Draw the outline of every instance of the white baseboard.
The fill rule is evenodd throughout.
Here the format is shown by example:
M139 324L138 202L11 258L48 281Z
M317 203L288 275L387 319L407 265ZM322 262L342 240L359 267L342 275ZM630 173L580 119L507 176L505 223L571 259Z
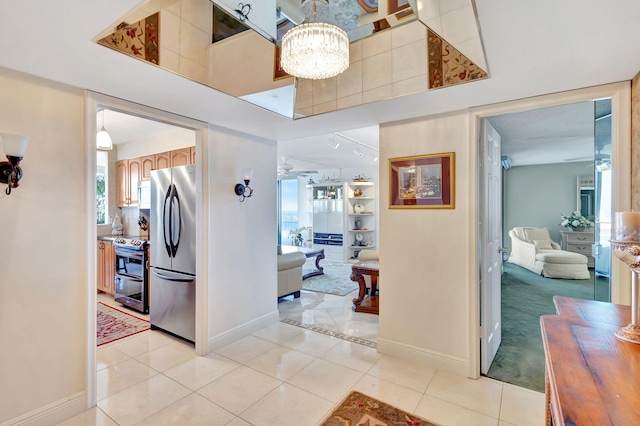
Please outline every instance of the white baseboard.
M87 395L84 391L72 395L62 400L57 401L10 420L1 424L0 426L47 426L54 425L77 415L85 411L87 407Z
M401 343L383 338L379 338L377 348L378 352L425 365L438 369L462 376L468 377L470 369L468 360L433 351L426 350L418 347Z
M214 352L214 351L234 342L272 324L279 322L279 313L277 310L270 313L217 335L209 338L208 343L208 353Z

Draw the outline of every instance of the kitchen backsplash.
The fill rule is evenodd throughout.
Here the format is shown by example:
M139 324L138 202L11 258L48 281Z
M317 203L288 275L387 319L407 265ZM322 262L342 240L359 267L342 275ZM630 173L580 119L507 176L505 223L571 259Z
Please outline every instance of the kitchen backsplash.
M121 215L124 228L124 234L130 236L148 236L149 234L148 226L150 225L149 220L149 216L148 212L139 210L137 207L124 207L120 210L122 211ZM145 219L147 223L147 230L143 230L138 223L141 217Z

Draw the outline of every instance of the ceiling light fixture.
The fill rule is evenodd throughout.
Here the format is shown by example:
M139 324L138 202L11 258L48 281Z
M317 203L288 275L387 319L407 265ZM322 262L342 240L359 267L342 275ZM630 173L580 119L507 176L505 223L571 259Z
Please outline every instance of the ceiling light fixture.
M364 155L364 153L360 150L358 148L354 148L353 150L354 154L355 154L359 157L363 157Z
M330 78L343 72L349 67L349 40L345 31L333 25L325 23L311 22L294 27L285 33L282 39L281 52L281 66L289 74L299 78L316 80ZM314 22L316 13L316 0L313 4Z
M338 148L340 145L340 143L335 140L335 135L333 134L331 135L330 136L328 142L327 140L327 145L333 149L338 149Z
M104 108L102 111L102 126L100 130L96 136L96 143L97 149L104 150L112 150L113 146L112 139L108 133L105 129L104 124Z

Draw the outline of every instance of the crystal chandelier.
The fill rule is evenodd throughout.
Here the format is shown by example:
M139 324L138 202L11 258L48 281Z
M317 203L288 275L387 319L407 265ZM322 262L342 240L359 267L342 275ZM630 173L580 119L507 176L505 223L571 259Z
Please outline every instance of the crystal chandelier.
M314 22L302 24L291 29L282 37L281 56L281 66L288 74L300 78L317 80L333 77L345 71L349 65L349 40L345 31L331 24ZM315 19L315 0L313 6Z

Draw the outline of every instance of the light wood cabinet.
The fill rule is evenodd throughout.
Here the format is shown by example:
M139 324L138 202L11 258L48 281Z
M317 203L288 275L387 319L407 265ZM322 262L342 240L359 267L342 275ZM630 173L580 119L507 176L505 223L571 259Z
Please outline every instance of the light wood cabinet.
M155 169L171 168L171 159L170 152L162 152L164 153L160 153L154 154L155 164Z
M191 155L190 148L188 147L182 149L174 150L170 152L171 162L171 167L173 167L191 164Z
M156 169L155 155L149 155L147 156L140 157L141 161L141 167L142 171L141 180L150 180L150 176L151 171Z
M138 183L142 180L150 180L152 170L167 168L195 163L195 147L188 147L181 149L123 160L116 161L116 201L117 207L128 207L138 205L137 195Z
M104 240L97 240L97 290L112 295L114 294L115 264L115 258L112 241Z
M117 207L127 207L137 205L137 191L138 183L142 177L142 167L141 158L134 158L132 159L116 161L116 197Z

